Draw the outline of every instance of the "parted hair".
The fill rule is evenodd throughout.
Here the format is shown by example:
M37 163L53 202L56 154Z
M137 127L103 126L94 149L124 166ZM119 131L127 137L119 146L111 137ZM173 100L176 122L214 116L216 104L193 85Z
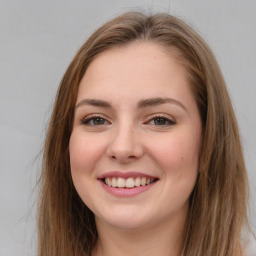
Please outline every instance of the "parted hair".
M182 251L182 256L242 256L242 247L241 234L244 227L248 227L247 213L248 203L248 182L237 123L224 80L219 67L210 49L201 37L189 26L179 19L168 14L160 14L148 15L138 12L128 12L113 19L97 29L78 51L62 78L57 94L46 137L43 158L42 172L40 179L40 195L38 207L38 256L90 256L97 240L97 231L93 214L82 201L75 190L71 176L69 157L69 141L72 131L75 106L79 84L89 64L101 53L109 49L127 45L136 41L141 42L151 42L165 47L167 51L176 52L179 60L186 69L191 87L201 116L203 129L202 142L199 160L199 176L190 198Z

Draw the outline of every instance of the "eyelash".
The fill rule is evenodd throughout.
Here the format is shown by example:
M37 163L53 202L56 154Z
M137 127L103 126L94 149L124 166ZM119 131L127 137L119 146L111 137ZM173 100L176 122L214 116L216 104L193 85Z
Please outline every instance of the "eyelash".
M100 126L108 124L111 124L106 119L98 115L94 115L96 116L92 116L85 118L81 119L81 124L88 126ZM176 123L176 122L164 116L160 115L155 115L155 116L146 122L144 123L146 124L150 124L152 121L155 122L150 125L161 126L168 126L175 125ZM165 122L161 124L156 124L156 121ZM93 122L97 121L104 122L102 123L96 124ZM91 123L92 122L94 123Z
M93 122L97 120L97 119L103 121L103 122L107 122L109 125L109 122L104 118L100 116L96 115L95 116L91 116L86 118L81 119L81 124L89 126L95 126L106 125L104 124L92 124L89 122Z
M153 121L155 123L153 124L151 125L160 126L171 126L176 124L176 122L164 116L160 115L156 115L148 121L145 123L149 123ZM161 121L159 120L166 122L163 124L156 124L156 120Z

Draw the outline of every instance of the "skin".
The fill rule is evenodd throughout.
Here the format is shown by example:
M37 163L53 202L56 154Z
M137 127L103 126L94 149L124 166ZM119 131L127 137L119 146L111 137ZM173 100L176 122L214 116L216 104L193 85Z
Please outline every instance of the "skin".
M198 162L202 131L199 111L187 78L187 72L183 66L179 64L175 57L163 47L149 42L135 42L127 46L108 50L97 56L90 65L81 81L77 97L74 124L70 140L70 158L72 178L78 193L84 202L94 213L99 236L98 242L94 252L95 255L126 255L179 255L182 247L182 237L188 209L188 200L196 181L198 173ZM152 176L158 179L150 189L135 196L127 197L118 197L107 192L98 177L109 171L132 172L141 172ZM162 102L138 105L143 99L166 98L173 99L166 102ZM91 104L87 99L95 99L107 102L108 106Z

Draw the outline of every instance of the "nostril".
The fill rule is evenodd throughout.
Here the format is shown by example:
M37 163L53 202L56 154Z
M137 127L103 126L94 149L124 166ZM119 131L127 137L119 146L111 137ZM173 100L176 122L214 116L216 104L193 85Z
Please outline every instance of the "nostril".
M120 157L113 155L110 156L110 157L115 160L119 158L122 159L120 158L134 159L137 157L133 155L131 155L126 157L124 156L122 157L121 155Z

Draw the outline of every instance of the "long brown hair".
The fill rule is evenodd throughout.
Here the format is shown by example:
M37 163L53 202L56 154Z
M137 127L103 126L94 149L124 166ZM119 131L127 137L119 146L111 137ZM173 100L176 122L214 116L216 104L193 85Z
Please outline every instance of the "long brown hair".
M41 182L41 191L38 212L38 256L75 256L90 255L97 240L97 232L93 214L82 201L76 191L71 179L69 157L69 140L72 130L75 104L80 81L90 63L98 54L111 48L126 45L135 41L145 42L150 41L163 46L168 50L178 52L179 59L186 68L188 73L191 86L201 115L203 126L203 139L200 157L200 173L195 187L191 195L185 235L184 240L183 256L242 256L241 230L247 224L248 182L239 135L237 124L225 83L218 65L211 51L199 35L182 21L168 14L145 15L137 12L131 12L122 15L112 20L101 27L90 37L80 49L69 66L60 84L50 122L45 144Z

